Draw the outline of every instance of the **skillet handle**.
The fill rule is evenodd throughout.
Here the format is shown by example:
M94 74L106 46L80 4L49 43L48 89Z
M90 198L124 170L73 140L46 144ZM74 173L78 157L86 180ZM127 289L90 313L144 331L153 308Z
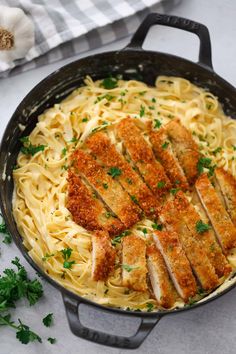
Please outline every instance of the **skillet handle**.
M130 43L123 49L126 50L138 49L142 50L143 44L148 32L153 25L161 25L181 29L195 34L199 37L200 41L199 59L199 63L206 66L211 69L213 69L212 60L211 47L211 43L208 28L204 25L194 21L187 19L175 16L156 13L151 13L146 17L137 30L133 36Z
M83 326L80 320L79 315L79 305L84 301L79 301L72 298L63 293L62 295L70 328L73 333L78 337L100 344L117 348L134 349L139 347L147 336L158 322L162 316L156 317L151 317L141 318L141 323L136 333L132 337L119 336L99 331Z

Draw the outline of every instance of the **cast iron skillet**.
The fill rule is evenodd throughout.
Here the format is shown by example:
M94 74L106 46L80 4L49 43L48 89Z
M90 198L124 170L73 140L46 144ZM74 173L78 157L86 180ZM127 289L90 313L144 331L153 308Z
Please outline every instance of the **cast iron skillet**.
M9 122L2 139L0 150L0 164L2 171L0 178L0 204L4 218L16 244L30 265L54 286L59 289L62 294L71 331L79 337L104 345L122 348L137 348L158 322L164 315L185 311L203 304L202 303L180 309L159 311L154 313L131 312L119 309L105 307L83 298L69 291L53 280L37 266L27 253L27 249L23 246L22 239L17 229L12 213L12 195L13 189L12 172L20 147L19 138L29 134L36 124L38 115L42 113L45 109L60 101L78 86L82 85L86 75L90 75L94 79L100 79L111 75L123 74L124 79L139 79L153 86L157 75L168 75L179 76L187 79L201 87L208 89L218 97L223 106L226 113L236 118L236 89L214 72L211 59L211 44L208 29L203 25L187 19L154 13L147 16L134 35L128 46L121 50L94 55L73 62L54 72L36 86L23 100L17 108ZM196 34L200 40L199 62L195 63L173 55L143 50L142 46L149 29L156 24L178 28ZM108 311L115 314L140 317L141 323L136 334L130 337L118 336L97 331L83 326L80 321L78 307L83 303L95 307L103 311ZM233 288L234 283L210 299L206 300L206 303L222 295ZM26 127L22 133L22 125Z

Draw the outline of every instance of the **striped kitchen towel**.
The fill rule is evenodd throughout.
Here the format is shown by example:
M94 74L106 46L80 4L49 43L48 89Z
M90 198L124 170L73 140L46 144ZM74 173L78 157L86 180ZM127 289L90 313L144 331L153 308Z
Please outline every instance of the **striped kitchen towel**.
M165 12L180 2L180 0L0 0L1 5L20 8L32 19L35 29L35 45L30 49L25 58L16 60L7 67L5 66L4 71L0 69L0 77L5 77L11 74L15 74L63 59L67 58L86 51L97 48L132 34L138 26L143 18L151 11Z

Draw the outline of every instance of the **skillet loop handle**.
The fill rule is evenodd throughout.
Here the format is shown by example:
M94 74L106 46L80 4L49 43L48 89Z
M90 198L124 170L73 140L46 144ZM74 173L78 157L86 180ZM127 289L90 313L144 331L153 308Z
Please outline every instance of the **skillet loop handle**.
M123 50L136 49L142 49L143 44L148 32L153 25L161 25L181 29L195 34L199 37L200 41L199 59L199 63L206 66L211 69L213 69L212 61L211 44L208 28L204 25L194 21L187 19L175 16L167 15L156 13L151 13L146 17L137 30L133 36L130 43Z
M86 327L81 323L79 316L79 304L84 303L70 297L65 294L62 294L67 316L70 328L73 333L78 337L100 344L104 345L118 348L133 349L138 348L160 319L162 317L149 317L141 319L141 323L137 331L134 335L130 337L120 336L109 334Z

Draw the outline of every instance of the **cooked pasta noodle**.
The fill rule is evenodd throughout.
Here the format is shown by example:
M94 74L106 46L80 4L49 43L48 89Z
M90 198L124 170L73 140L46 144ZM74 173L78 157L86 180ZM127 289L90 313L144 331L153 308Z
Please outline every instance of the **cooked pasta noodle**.
M236 178L236 122L225 115L217 98L212 94L194 85L182 78L159 76L156 81L155 87L149 87L144 83L132 80L127 81L119 80L116 88L107 90L101 86L101 81L94 82L90 77L86 78L84 86L77 89L62 102L47 110L38 119L38 123L29 136L29 140L32 145L45 145L44 149L31 156L20 152L17 161L17 167L14 171L15 187L13 201L13 213L24 243L34 261L55 280L68 289L82 296L104 305L126 308L146 310L148 303L158 306L148 292L141 293L129 290L121 285L121 271L119 266L107 282L100 281L96 282L91 278L91 233L74 223L66 206L67 190L67 172L70 154L78 147L82 145L87 137L96 130L105 129L112 142L117 144L117 148L122 152L122 143L117 143L113 129L114 125L127 116L136 118L138 123L143 129L145 139L145 123L157 119L164 125L174 117L178 117L181 121L192 133L204 154L212 159L214 163L230 171ZM150 220L144 219L133 227L133 232L145 239L152 230L152 224ZM70 269L64 268L61 250L68 247L73 250L70 260L76 261ZM236 268L236 256L230 255L230 261ZM147 230L147 234L143 233L143 227ZM184 305L179 301L178 306Z

